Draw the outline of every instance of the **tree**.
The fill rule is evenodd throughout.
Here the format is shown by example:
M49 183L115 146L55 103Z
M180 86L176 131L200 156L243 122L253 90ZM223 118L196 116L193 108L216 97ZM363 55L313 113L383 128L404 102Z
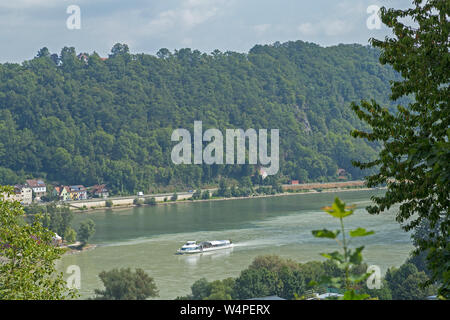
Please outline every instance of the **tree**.
M174 193L171 197L171 201L177 201L178 197L178 195L175 191Z
M235 280L232 278L228 278L223 280L218 280L211 282L210 287L210 294L209 296L204 298L204 300L232 300L234 296L234 286Z
M279 277L283 284L282 288L279 293L280 297L291 300L295 298L295 296L305 292L307 285L305 282L305 278L303 274L302 274L300 270L294 270L286 266L285 266L280 270Z
M61 236L65 239L65 236L70 228L71 223L73 218L73 213L67 205L62 206L58 206L54 203L45 206L45 211L43 223L45 227L51 230ZM42 208L40 207L35 207L35 212L41 212ZM33 212L33 210L30 211Z
M217 194L220 196L226 196L228 194L229 188L228 189L227 183L225 179L221 179L219 183L219 187L217 191Z
M88 241L95 233L95 224L91 219L87 219L80 224L77 234L78 236L78 240L80 240L84 246Z
M272 295L277 295L282 291L283 285L276 272L269 270L265 268L261 268L257 269L247 269L241 272L240 276L236 279L235 284L234 290L236 295L238 299L246 299L269 296Z
M360 106L353 102L352 107L359 118L368 124L373 131L353 130L352 136L382 143L382 148L376 160L369 162L356 161L355 165L362 169L379 167L378 173L366 177L368 187L386 184L388 189L383 196L374 197L375 205L367 208L370 213L377 214L397 204L401 204L396 218L406 231L416 228L422 220L429 220L432 229L437 225L440 232L430 234L429 238L417 242L418 251L429 250L428 264L432 274L432 280L440 282L440 294L450 298L450 268L448 261L450 254L449 232L450 228L450 203L449 199L450 189L450 120L449 105L450 88L448 84L450 75L449 42L450 22L448 18L450 7L447 1L435 0L416 0L412 9L400 10L381 8L381 18L384 24L391 28L395 36L384 41L371 39L372 45L381 49L380 63L389 64L402 75L403 79L393 82L391 88L391 100L406 99L413 96L414 100L405 107L398 104L397 110L393 112L374 101L362 101ZM413 21L418 25L412 27L404 23L405 19Z
M154 279L147 274L143 269L137 268L134 273L130 268L124 268L120 269L113 269L109 271L102 271L99 276L104 286L104 290L97 289L94 291L97 296L93 299L100 300L144 300L150 297L156 297L159 295Z
M55 261L61 258L63 250L52 245L52 238L55 234L42 226L42 216L37 215L31 224L23 223L24 210L22 206L17 202L5 200L5 194L12 193L12 187L0 187L0 300L19 299L32 300L57 300L76 297L76 291L68 289L61 273L56 272Z
M40 58L41 57L50 57L50 53L47 47L44 47L40 49L37 54L36 57Z
M210 199L210 192L207 190L205 190L202 194L201 198L204 200Z
M361 286L361 288L359 288L359 293L367 294L372 298L380 300L392 300L392 294L389 285L385 279L383 279L381 285L380 289L375 289L377 288L371 289L367 288L367 286Z
M75 242L77 238L77 234L76 232L73 228L69 227L68 227L63 235L63 237L67 242L71 243Z
M191 286L192 298L192 299L197 300L202 300L207 297L211 294L211 288L209 283L206 278L202 278L198 280Z
M171 52L166 48L161 48L157 53L157 57L161 59L166 59L170 57L171 56Z
M197 200L201 198L201 196L202 192L200 188L199 188L193 193L192 198L192 199Z
M186 296L181 297L177 297L177 300L232 300L234 296L234 287L235 281L233 278L229 278L222 280L217 280L210 282L207 281L206 278L201 278L195 282L191 287L191 294Z
M392 293L392 299L397 300L422 300L434 293L433 288L429 286L425 288L421 285L429 279L424 272L418 270L413 264L405 263L399 269L393 268L388 269L385 279Z
M114 57L118 55L125 55L129 53L129 49L128 45L124 44L117 43L112 47L110 57Z

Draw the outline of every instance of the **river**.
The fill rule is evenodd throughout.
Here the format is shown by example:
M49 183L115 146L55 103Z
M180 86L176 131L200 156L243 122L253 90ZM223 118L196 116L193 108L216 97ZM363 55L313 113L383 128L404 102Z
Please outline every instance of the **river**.
M213 280L239 276L240 271L248 266L257 255L274 254L301 262L316 260L322 260L320 253L333 251L339 248L334 240L317 239L312 236L311 230L326 228L334 230L339 228L338 220L321 211L320 208L333 202L334 197L338 196L348 204L357 204L357 209L353 215L345 219L346 228L362 227L376 231L374 235L359 240L352 245L366 245L363 255L366 263L378 265L384 273L389 266L399 266L404 262L412 248L410 235L402 230L395 220L396 208L377 216L369 215L364 208L371 202L370 197L384 191L351 191L335 193L315 193L262 198L220 201L185 203L142 207L119 210L109 210L75 214L74 227L85 219L90 218L96 223L96 233L90 242L98 245L96 249L72 255L65 255L58 264L58 269L63 272L71 265L79 265L81 273L81 298L92 297L95 288L103 288L98 275L101 271L124 267L141 268L154 278L160 294L159 299L170 299L190 293L190 286L201 277ZM233 249L219 252L188 256L175 255L176 250L188 240L221 240L230 239L236 244Z

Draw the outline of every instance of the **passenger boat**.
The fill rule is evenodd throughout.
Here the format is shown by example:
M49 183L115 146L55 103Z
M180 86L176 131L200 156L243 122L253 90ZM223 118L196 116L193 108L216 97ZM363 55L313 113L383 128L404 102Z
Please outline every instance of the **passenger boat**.
M198 241L187 241L185 245L184 245L178 250L177 251L178 254L190 254L208 252L218 250L231 248L233 247L233 243L229 240L218 240L214 241L206 241L198 243L196 242Z

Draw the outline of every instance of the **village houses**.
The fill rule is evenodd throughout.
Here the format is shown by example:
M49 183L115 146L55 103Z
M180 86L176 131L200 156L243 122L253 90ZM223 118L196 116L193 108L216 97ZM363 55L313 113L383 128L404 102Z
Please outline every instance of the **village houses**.
M109 196L109 192L105 184L100 185L95 185L91 187L87 188L82 185L64 186L56 186L52 192L52 196L59 199L60 201L83 200L88 199L88 190L90 195L90 196L98 198L106 198Z
M60 201L81 200L85 200L88 198L87 195L87 188L82 185L74 185L72 186L59 186L55 187L52 194L54 197L58 197Z

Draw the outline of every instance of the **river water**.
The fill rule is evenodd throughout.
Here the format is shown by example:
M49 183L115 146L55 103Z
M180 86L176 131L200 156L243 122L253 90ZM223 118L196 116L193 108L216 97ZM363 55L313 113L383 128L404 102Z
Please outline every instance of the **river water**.
M357 209L353 215L345 219L346 228L362 227L376 231L375 235L360 239L351 245L366 245L363 255L366 263L378 265L384 273L388 267L402 265L412 248L410 235L402 230L395 220L396 208L377 216L369 215L363 208L371 203L370 197L384 191L351 191L335 193L316 193L264 198L172 204L77 214L74 220L74 227L88 217L96 223L96 233L90 242L99 245L95 249L77 254L64 256L58 264L58 269L64 273L70 265L79 265L81 273L81 299L93 296L94 289L103 287L98 275L102 271L120 267L142 268L154 278L160 293L159 299L170 299L190 293L190 286L201 277L213 280L239 276L240 271L248 266L257 255L274 254L301 262L322 259L319 253L337 250L338 246L334 240L317 239L312 236L311 230L326 228L334 230L339 228L339 221L319 209L326 205L330 205L336 195L348 204L357 204ZM187 256L173 254L188 240L221 240L230 238L236 245L230 250Z

